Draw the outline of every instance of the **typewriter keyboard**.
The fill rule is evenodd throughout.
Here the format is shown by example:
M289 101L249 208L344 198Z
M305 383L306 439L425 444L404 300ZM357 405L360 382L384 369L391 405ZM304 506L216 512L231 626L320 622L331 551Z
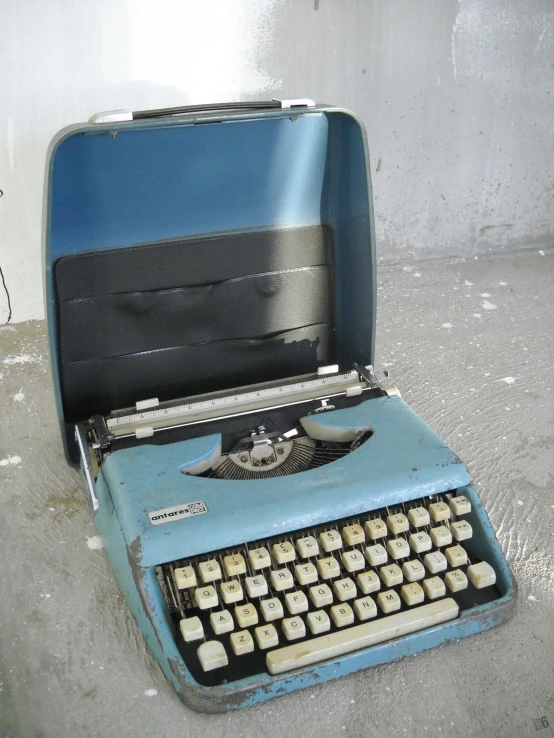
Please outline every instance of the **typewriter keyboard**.
M448 493L342 520L160 566L156 572L176 626L178 647L191 673L200 684L212 686L262 672L282 674L457 618L458 612L500 597L495 585L496 577L492 566L471 554L472 525L464 518L471 510L470 502L465 496Z

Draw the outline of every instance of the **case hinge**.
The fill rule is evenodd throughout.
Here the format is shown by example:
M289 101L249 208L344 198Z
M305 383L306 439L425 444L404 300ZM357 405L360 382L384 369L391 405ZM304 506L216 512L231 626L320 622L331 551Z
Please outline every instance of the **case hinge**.
M316 104L314 100L306 98L290 99L283 99L273 98L273 100L280 103L282 109L286 109L304 107L315 107Z

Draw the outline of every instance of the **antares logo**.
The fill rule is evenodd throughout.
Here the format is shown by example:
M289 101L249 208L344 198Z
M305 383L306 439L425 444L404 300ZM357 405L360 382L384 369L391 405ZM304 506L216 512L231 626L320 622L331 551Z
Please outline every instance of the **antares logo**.
M199 501L182 504L172 507L156 510L148 513L149 518L152 525L158 525L193 516L207 513L208 511L204 502Z

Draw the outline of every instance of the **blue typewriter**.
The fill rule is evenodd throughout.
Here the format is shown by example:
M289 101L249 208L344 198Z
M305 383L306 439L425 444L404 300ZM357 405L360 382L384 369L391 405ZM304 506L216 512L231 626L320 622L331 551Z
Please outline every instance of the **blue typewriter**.
M44 228L47 303L53 372L67 461L80 467L97 528L125 598L163 672L187 705L206 712L237 708L399 658L487 629L508 618L515 603L516 586L466 467L401 398L398 390L378 382L374 374L375 294L374 228L367 148L363 124L349 111L303 100L272 100L150 111L105 113L58 133L48 155Z

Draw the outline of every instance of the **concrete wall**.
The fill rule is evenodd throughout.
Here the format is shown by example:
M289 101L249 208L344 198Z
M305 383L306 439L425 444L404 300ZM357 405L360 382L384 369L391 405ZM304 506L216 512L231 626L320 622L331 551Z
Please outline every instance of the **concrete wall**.
M554 110L551 91L554 59L554 1L546 0L209 0L1 0L0 58L0 263L7 290L0 289L0 323L9 319L8 292L14 321L42 317L40 235L43 166L47 144L58 129L100 110L123 108L139 109L196 102L273 96L310 96L320 101L348 106L363 116L368 130L375 195L379 259L388 261L448 256L466 257L526 247L540 248L552 244L554 231Z

